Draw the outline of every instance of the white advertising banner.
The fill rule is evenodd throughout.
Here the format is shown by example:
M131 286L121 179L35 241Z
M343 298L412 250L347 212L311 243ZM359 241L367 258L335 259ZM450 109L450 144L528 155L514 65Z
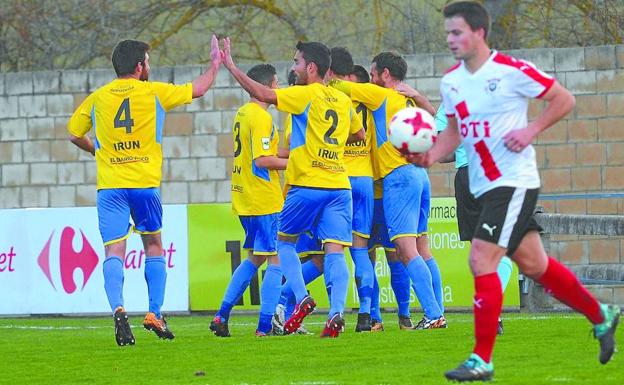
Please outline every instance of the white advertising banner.
M105 254L98 226L97 213L94 207L82 208L57 208L0 210L0 315L39 314L111 313L104 289L102 266ZM167 283L163 311L185 311L189 310L188 297L188 226L186 205L165 205L163 216L163 246L167 269ZM127 241L124 275L124 306L128 312L146 312L148 308L148 294L144 274L145 257L140 236L134 233Z

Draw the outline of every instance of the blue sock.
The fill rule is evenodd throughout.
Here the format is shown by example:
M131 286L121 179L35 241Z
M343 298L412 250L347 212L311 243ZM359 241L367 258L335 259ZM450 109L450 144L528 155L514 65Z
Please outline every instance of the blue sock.
M375 273L374 278L373 291L371 301L371 320L382 322L382 319L380 309L380 293L378 281L376 274Z
M337 313L343 314L345 306L347 294L349 277L349 273L345 258L344 253L330 253L325 255L324 264L324 270L327 284L329 278L331 285L330 305L329 318L333 317Z
M112 311L114 312L117 307L123 307L123 294L124 272L123 261L120 257L114 256L108 256L103 263L104 287Z
M502 290L504 293L511 277L512 271L513 271L513 267L511 259L506 256L503 256L500 262L497 270L499 277L501 282Z
M295 295L297 304L299 302L308 295L303 277L302 275L301 264L295 248L295 243L287 242L278 240L277 245L278 254L280 259L283 274L290 285Z
M443 291L440 271L438 265L433 257L426 261L426 264L430 272L432 280L432 286L436 301L441 312L444 313L443 295Z
M401 316L409 316L410 314L410 278L406 269L403 264L399 261L392 262L388 260L388 265L391 272L391 285L395 294L398 307L398 314Z
M262 283L261 290L261 303L258 327L258 331L268 334L271 330L271 320L275 310L280 294L282 278L282 273L279 265L270 264L266 269Z
M322 273L310 259L301 265L303 279L306 286L320 276ZM286 306L291 297L294 303L294 294L288 280L282 287L279 304Z
M296 302L293 294L292 300L287 302L285 308L285 320L287 320L291 317L296 305Z
M247 259L245 259L235 270L228 285L220 308L216 315L228 321L232 307L236 304L249 285L252 278L257 272L257 267L252 262Z
M406 267L411 280L413 288L424 312L425 316L429 319L437 319L442 315L434 295L433 291L431 274L426 264L421 256L415 256L408 264Z
M359 248L351 247L350 249L352 258L355 265L355 276L360 304L359 313L364 313L371 314L371 300L374 282L375 273L369 257L367 248Z
M166 282L167 275L165 258L161 256L150 256L145 258L145 265L144 276L148 287L149 303L149 311L155 314L157 318L161 317L160 311L164 301Z

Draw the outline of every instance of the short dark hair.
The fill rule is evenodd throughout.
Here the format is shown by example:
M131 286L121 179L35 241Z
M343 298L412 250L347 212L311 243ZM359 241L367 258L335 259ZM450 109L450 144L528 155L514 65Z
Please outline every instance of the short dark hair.
M150 49L150 45L142 41L132 40L123 40L117 44L113 51L111 59L115 71L118 77L121 76L133 74L135 70L136 66L139 62L144 63L146 54Z
M354 65L353 70L353 74L356 78L358 83L369 83L370 81L370 76L367 70L363 66L359 65Z
M319 42L303 42L299 41L296 46L296 49L301 52L306 64L311 63L315 63L317 67L317 72L320 77L324 77L326 73L330 66L331 59L330 58L330 50L323 44Z
M257 64L247 71L247 76L259 83L260 83L268 87L270 87L276 74L276 68L270 64Z
M387 68L391 76L396 79L400 81L404 80L407 70L407 64L404 58L397 53L391 52L383 52L378 54L373 58L372 62L376 64L377 70L380 73Z
M342 76L346 76L352 74L354 65L352 57L350 53L346 48L342 47L334 47L330 49L331 62L330 69L336 74Z
M452 3L445 6L443 10L443 14L446 19L458 16L463 18L470 27L472 31L476 31L482 28L484 29L484 38L487 38L490 27L490 17L485 7L479 3L474 1L460 1Z

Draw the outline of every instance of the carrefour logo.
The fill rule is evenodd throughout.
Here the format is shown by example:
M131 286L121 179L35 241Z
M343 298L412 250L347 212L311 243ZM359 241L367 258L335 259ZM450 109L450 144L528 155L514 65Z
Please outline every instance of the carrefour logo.
M52 257L58 256L58 264L53 264L53 266L59 266L61 282L64 290L67 294L71 294L75 292L77 288L76 282L74 280L74 273L76 269L80 269L82 273L83 279L81 290L82 291L89 280L99 261L99 257L88 241L81 229L80 232L82 239L82 248L79 250L74 250L73 243L74 237L76 233L72 227L67 226L63 228L61 235L59 244L52 244L52 240L54 235L53 231L41 252L37 260L39 266L54 289L58 290L54 283L50 260L52 247ZM58 276L58 272L53 275Z

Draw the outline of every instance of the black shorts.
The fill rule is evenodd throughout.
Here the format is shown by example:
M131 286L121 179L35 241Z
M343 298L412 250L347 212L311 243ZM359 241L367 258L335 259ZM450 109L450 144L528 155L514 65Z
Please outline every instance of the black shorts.
M471 241L480 215L480 210L478 202L471 193L469 187L468 166L464 166L457 169L454 180L454 186L456 202L456 209L460 240L465 241Z
M483 194L476 199L481 211L472 237L496 244L507 249L506 255L513 256L521 241L528 232L534 230L541 233L542 229L534 219L534 212L540 189L528 189L509 187L498 187Z

